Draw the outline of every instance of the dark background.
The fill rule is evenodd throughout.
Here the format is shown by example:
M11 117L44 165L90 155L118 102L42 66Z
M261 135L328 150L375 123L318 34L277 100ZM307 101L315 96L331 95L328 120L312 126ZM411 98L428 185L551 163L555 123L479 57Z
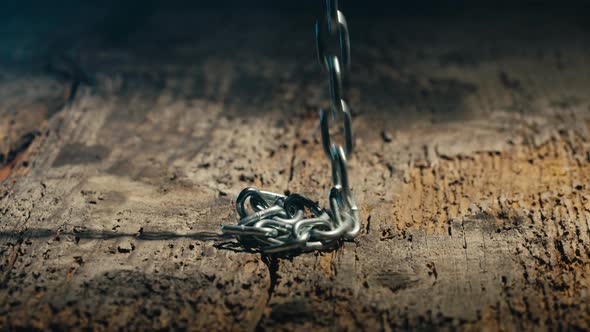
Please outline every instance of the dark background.
M241 1L235 0L205 1L171 0L165 1L79 1L57 0L53 1L3 1L0 5L0 63L29 63L38 54L90 45L105 47L128 47L141 44L144 48L150 44L179 42L195 44L205 38L220 38L238 45L249 38L256 39L256 35L250 36L253 27L271 30L287 28L289 32L301 32L301 39L312 38L313 22L324 7L321 0L276 1L266 0ZM372 20L379 21L380 28L394 32L402 26L410 33L423 30L440 30L451 25L459 29L473 29L473 22L482 22L481 30L505 26L504 22L509 21L510 28L504 38L512 38L511 34L521 35L524 30L535 31L537 25L562 39L579 37L558 34L563 24L580 26L583 31L590 31L590 6L587 1L423 1L341 0L340 7L345 14L351 27L353 43L372 36ZM227 28L240 23L242 35L223 35ZM263 45L274 52L282 46L273 43ZM521 38L526 48L526 41L540 37L526 35ZM154 17L158 17L159 22L153 22ZM168 21L160 19L166 17Z
M178 93L193 97L214 99L219 98L248 114L264 110L257 106L247 113L247 106L271 100L281 93L277 79L267 77L263 70L268 67L285 66L285 82L299 82L304 86L323 83L316 57L313 30L316 18L321 17L324 4L320 0L288 1L255 0L251 1L188 1L182 0L154 1L56 1L4 2L0 7L0 66L6 71L43 73L91 83L102 74L112 77L121 76L128 85L162 87L170 76L195 81L195 87ZM538 60L549 61L559 69L568 65L564 54L590 54L590 5L584 1L350 1L340 0L340 7L349 23L352 47L351 85L370 96L358 101L367 114L379 114L393 104L399 109L425 99L417 82L434 63L442 67L455 66L468 75L480 63L492 64L503 59ZM214 60L236 64L242 78L227 95L220 97L204 84L210 79L199 66ZM462 92L444 88L425 108L446 113L462 108L456 102L470 87L460 87ZM382 65L393 67L403 79L403 84L383 76ZM293 101L281 101L277 108L294 107ZM302 92L295 100L308 100L309 92ZM220 82L225 74L220 70L218 75Z

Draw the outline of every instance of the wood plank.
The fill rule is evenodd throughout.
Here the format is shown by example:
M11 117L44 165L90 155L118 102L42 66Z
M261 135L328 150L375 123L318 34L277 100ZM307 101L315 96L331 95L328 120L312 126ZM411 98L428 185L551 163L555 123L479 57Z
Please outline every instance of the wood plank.
M330 172L319 141L317 108L326 104L325 80L314 61L307 16L276 17L265 13L237 18L211 36L202 29L223 17L211 12L185 14L158 12L152 19L139 22L129 46L104 44L100 30L87 30L76 64L96 83L82 86L68 104L51 79L36 78L43 91L59 91L61 106L29 113L46 123L27 154L28 170L0 187L0 326L7 328L106 329L274 330L285 329L350 330L480 329L499 330L588 329L590 181L590 71L585 40L589 30L570 21L551 18L544 13L533 15L524 28L519 15L497 18L479 12L465 18L449 17L434 29L428 17L396 20L350 16L354 57L347 95L354 109L357 148L350 161L350 176L363 221L362 235L334 250L291 256L266 256L243 249L235 240L219 235L219 225L236 222L233 199L244 186L256 186L266 190L300 192L326 203ZM5 80L0 85L0 96L15 95L15 104L25 104L34 82ZM18 108L14 123L0 128L39 128L28 124L26 108ZM11 94L18 86L24 93Z

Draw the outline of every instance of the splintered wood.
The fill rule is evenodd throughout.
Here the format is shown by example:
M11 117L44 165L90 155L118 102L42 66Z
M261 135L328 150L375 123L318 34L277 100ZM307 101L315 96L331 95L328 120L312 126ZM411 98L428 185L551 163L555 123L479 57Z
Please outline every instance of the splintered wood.
M186 31L201 31L221 19L217 13L168 15L164 11L135 29L137 42L126 46L105 44L100 29L86 30L75 71L84 70L94 79L82 84L42 71L22 75L19 67L4 68L0 80L0 255L0 328L98 329L283 330L424 330L523 330L590 329L590 65L586 41L590 30L563 19L547 26L542 13L525 24L516 17L444 20L434 29L427 19L419 19L355 18L353 66L349 86L357 146L350 160L349 174L364 225L360 237L334 250L286 257L266 256L243 249L235 240L219 235L219 225L236 222L234 196L246 185L277 192L301 192L326 206L331 172L320 145L317 110L328 98L314 58L306 16L289 18L260 14L254 21L238 16L215 37L186 35ZM164 51L150 41L166 39L175 36ZM244 41L236 37L245 25L250 29Z

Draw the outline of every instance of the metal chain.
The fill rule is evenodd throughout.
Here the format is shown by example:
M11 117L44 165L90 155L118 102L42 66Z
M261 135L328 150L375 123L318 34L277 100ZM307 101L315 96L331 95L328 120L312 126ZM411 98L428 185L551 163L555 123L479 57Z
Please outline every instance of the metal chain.
M295 250L316 250L336 246L339 239L353 239L359 234L361 226L358 210L348 182L347 161L353 150L353 142L351 109L343 98L342 75L342 67L348 69L350 64L350 46L348 28L345 17L339 9L337 0L325 0L326 8L325 17L315 21L315 38L318 58L321 66L327 71L330 96L330 111L320 109L320 124L323 150L331 162L333 186L328 194L330 209L323 209L315 202L300 194L283 195L264 191L249 187L241 191L236 200L236 208L240 219L236 225L225 225L221 228L223 233L236 235L241 243L249 247L260 247L263 253L271 253ZM330 131L330 121L341 120L344 145L333 143ZM328 37L337 38L339 51L332 55L328 49Z

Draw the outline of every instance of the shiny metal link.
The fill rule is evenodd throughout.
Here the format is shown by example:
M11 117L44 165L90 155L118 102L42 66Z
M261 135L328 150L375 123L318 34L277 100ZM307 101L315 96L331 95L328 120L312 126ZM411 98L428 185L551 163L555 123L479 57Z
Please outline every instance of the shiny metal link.
M328 67L328 78L330 97L330 106L334 115L337 111L341 109L340 103L342 99L342 75L341 71L339 58L336 56L332 56L327 59Z
M236 225L225 225L221 228L223 233L236 235L239 241L246 246L259 248L263 253L276 253L290 251L301 251L320 250L336 246L340 239L353 239L359 234L361 227L359 213L349 184L347 158L351 156L354 145L351 111L343 96L342 75L342 66L349 69L350 59L350 47L348 27L345 17L338 8L338 0L326 0L326 17L316 21L315 27L317 52L320 65L327 70L330 100L330 111L320 110L320 125L323 151L331 162L333 186L328 195L330 210L323 209L315 202L300 194L283 195L264 191L249 187L241 191L236 200L236 209L240 219ZM334 120L340 120L340 131L343 137L343 145L335 143L331 136L330 125ZM328 52L328 38L337 36L339 51L335 55Z
M334 28L332 28L335 23L338 19L339 8L338 4L338 0L327 0L326 3L326 18L329 30L330 32Z
M330 114L324 110L320 110L320 124L323 150L331 161L333 186L329 195L330 207L333 218L333 222L336 226L332 231L313 231L317 235L321 235L325 238L336 237L351 239L357 236L360 231L360 220L358 210L348 182L348 175L347 158L351 156L354 146L351 111L343 96L342 75L342 64L348 69L350 62L350 45L348 27L345 17L338 9L337 0L326 0L327 12L327 29L321 29L319 19L316 23L316 43L318 50L318 56L320 63L327 71L330 96ZM344 138L344 147L335 143L330 132L330 119L341 119L341 132ZM339 39L339 54L327 54L326 38L322 31L327 30L332 36L337 35Z
M253 246L259 246L264 253L274 253L293 250L314 250L334 246L337 236L327 236L320 232L334 232L337 225L333 223L330 213L319 207L317 203L302 195L294 194L287 196L261 191L250 187L244 189L238 196L236 203L236 209L239 215L243 216L236 225L222 225L222 233L235 235L246 244L253 241ZM263 201L268 202L269 199L275 199L271 206L260 203ZM338 231L340 235L345 231Z
M341 100L341 112L343 119L343 127L342 132L344 137L345 155L348 156L351 154L354 147L354 143L352 131L352 125L351 110L344 100ZM320 125L322 141L322 145L325 153L328 158L332 158L332 153L331 151L335 145L332 143L330 131L330 120L331 114L322 109L320 112Z
M337 39L339 50L339 55L340 63L347 67L350 65L350 43L348 25L345 17L338 8L338 0L326 0L326 18L317 20L315 26L316 46L318 59L321 65L326 69L328 69L328 65L327 61L330 56L328 52L328 35L332 38L336 37Z

